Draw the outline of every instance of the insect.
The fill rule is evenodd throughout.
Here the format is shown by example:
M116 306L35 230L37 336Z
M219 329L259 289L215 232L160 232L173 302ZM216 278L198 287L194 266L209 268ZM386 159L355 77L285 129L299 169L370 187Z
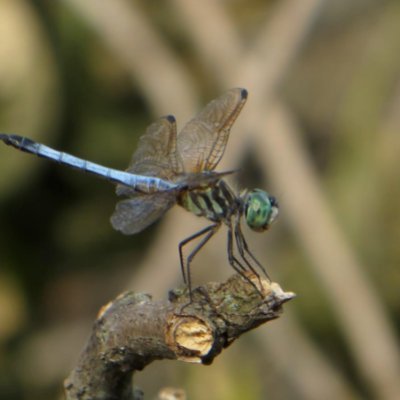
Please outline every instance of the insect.
M224 224L227 228L227 254L230 265L239 273L246 278L245 271L251 271L258 277L257 267L269 279L264 268L251 252L241 229L242 216L250 228L258 232L267 230L278 215L278 203L274 197L261 189L245 190L237 195L222 177L232 172L214 172L224 153L232 126L247 99L247 90L235 87L212 101L177 134L175 117L169 115L161 118L149 126L141 138L127 170L123 171L108 168L53 149L18 135L0 134L0 139L7 144L24 151L100 176L117 184L116 194L127 198L118 202L111 218L111 224L117 230L128 235L138 233L160 218L169 209L176 203L196 215L207 219L212 223L183 240L179 244L179 254L183 279L191 292L190 264L195 256L219 229ZM184 249L191 241L198 241L186 258L184 255ZM236 244L239 257L233 251Z

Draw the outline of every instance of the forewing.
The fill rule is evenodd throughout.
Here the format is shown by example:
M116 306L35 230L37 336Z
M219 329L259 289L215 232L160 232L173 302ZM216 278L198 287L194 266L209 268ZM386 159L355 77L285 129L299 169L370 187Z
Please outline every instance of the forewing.
M230 129L232 125L238 116L247 98L247 90L239 88L234 88L212 101L194 118L187 123L178 136L178 152L182 160L184 171L188 173L193 172L209 171L214 169L222 157L229 137Z
M113 228L127 235L138 233L156 221L170 208L175 204L176 198L174 194L167 192L160 192L160 193L140 195L136 195L132 198L121 201L117 203L115 210L111 218L111 223Z
M161 118L149 126L144 134L140 139L137 149L133 155L127 171L136 174L157 177L167 180L173 180L176 175L182 172L182 164L177 151L177 138L175 117L171 116L166 116ZM134 191L122 185L117 185L117 195L132 195Z

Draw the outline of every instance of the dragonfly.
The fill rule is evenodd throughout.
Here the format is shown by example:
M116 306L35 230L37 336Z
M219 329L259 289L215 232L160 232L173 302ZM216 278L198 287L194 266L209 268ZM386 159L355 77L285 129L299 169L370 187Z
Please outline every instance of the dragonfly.
M240 88L233 88L207 104L203 110L186 124L177 135L176 119L171 115L163 116L150 125L142 137L126 171L109 168L56 150L27 138L17 135L0 133L0 140L20 150L55 161L61 164L97 175L117 184L116 194L125 198L118 202L111 218L113 228L127 235L139 233L164 215L173 205L177 204L197 216L206 218L210 224L181 241L178 246L182 277L191 295L192 289L190 266L195 256L224 224L227 229L227 249L228 260L233 269L254 285L246 272L251 272L258 277L262 274L270 279L265 269L251 251L242 230L241 223L242 217L253 231L260 232L267 230L278 216L279 206L275 197L260 189L244 190L236 193L223 177L236 171L215 172L215 169L223 156L229 137L231 128L241 111L248 97L247 90ZM185 247L193 242L192 250L185 256Z

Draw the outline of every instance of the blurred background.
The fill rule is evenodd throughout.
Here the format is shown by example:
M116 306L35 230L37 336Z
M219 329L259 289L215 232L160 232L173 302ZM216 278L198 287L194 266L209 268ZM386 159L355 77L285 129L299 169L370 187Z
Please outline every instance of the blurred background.
M210 366L188 365L171 361L155 362L134 379L150 399L164 386L184 387L190 399L400 399L399 329L400 325L400 167L400 3L396 0L302 0L173 0L162 2L139 0L0 0L0 131L24 135L53 147L114 168L124 169L147 125L161 115L174 114L180 127L204 105L231 87L247 87L250 97L232 130L228 148L218 169L242 167L239 179L232 183L238 188L260 186L277 196L282 210L278 222L264 235L245 231L251 248L285 290L297 292L298 298L286 305L284 316L239 339ZM168 289L181 284L177 244L207 222L175 207L158 223L139 234L127 237L113 230L109 222L116 200L113 185L85 174L41 160L0 144L0 399L62 399L62 383L72 369L87 338L98 309L127 288L151 293L157 298L165 298ZM226 238L223 228L193 262L194 283L223 279L232 273L225 254Z

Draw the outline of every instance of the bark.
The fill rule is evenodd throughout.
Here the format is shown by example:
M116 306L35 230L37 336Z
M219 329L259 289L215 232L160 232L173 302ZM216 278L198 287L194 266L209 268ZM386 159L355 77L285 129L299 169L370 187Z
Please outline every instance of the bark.
M281 305L295 296L292 292L283 292L279 285L254 276L248 276L253 285L238 275L234 275L225 283L209 283L195 289L192 294L192 302L186 289L178 289L170 292L168 301L153 301L150 295L130 292L123 293L101 309L94 324L92 333L76 367L65 381L66 400L117 400L135 400L141 397L140 391L134 391L132 385L133 372L141 370L154 360L167 359L206 364L211 364L215 357L242 334L266 322L277 318L282 311Z

